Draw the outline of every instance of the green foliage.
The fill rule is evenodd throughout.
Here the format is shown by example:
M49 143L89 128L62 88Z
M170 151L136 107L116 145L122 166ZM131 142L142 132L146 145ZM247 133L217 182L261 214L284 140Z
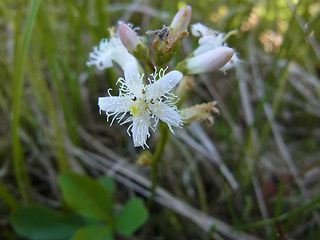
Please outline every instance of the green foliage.
M75 215L68 216L46 207L34 206L28 206L20 207L12 216L11 220L14 228L19 235L36 240L54 240L63 239L82 240L109 240L113 239L113 233L116 231L124 235L130 235L147 221L148 214L141 199L133 198L124 204L123 208L117 213L114 209L114 204L111 197L114 190L114 183L112 179L106 176L101 177L98 181L86 176L73 173L64 173L59 178L59 183L62 190L63 198L74 211L82 216L82 218ZM103 223L95 220L100 220L104 221Z
M106 175L101 177L98 180L101 186L102 185L106 190L107 191L112 194L114 192L115 188L115 184L113 180L113 179Z
M65 200L70 207L75 211L83 216L99 220L103 220L110 221L112 213L112 206L111 193L101 184L93 179L86 176L82 176L74 173L64 173L59 178L59 184L62 190L63 195Z
M145 222L148 216L148 213L144 206L142 200L137 198L133 198L126 203L116 217L115 224L115 228L121 233L125 235L130 235L141 225Z
M40 240L51 240L66 239L70 239L77 229L84 225L84 221L79 218L75 216L71 216L65 215L55 210L46 207L40 206L27 206L21 207L12 215L12 224L16 231L19 235L27 237L31 239Z
M113 238L112 230L110 227L106 226L103 226L97 225L95 226L89 226L82 228L78 229L74 236L73 236L71 240L112 240Z

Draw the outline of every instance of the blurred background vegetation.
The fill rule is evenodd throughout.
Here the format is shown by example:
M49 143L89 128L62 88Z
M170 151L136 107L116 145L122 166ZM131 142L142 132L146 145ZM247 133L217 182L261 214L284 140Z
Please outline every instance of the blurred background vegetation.
M166 148L159 168L157 204L152 205L148 222L133 236L124 239L316 239L320 234L319 200L320 180L320 3L315 0L262 0L254 1L237 0L159 1L61 0L30 1L1 0L0 5L0 150L1 169L0 196L0 239L20 239L10 224L10 216L19 206L34 203L60 209L63 205L56 177L62 172L73 171L96 177L107 173L117 181L115 198L118 203L124 203L132 194L148 199L150 168L136 164L141 149L134 148L124 126L114 125L110 128L104 115L99 115L97 97L105 95L108 88L115 86L115 81L121 72L119 68L109 69L102 72L86 66L88 55L101 39L109 36L108 29L121 20L141 27L141 34L148 30L160 29L163 24L169 24L176 11L188 3L193 11L191 23L202 22L211 28L225 32L237 30L228 40L228 45L238 50L241 66L224 74L219 71L195 77L196 85L185 102L187 106L215 100L221 112L212 128L198 122L176 131ZM197 39L190 37L183 40L182 48L174 62L197 46ZM154 133L150 143L151 150L155 148L158 133Z

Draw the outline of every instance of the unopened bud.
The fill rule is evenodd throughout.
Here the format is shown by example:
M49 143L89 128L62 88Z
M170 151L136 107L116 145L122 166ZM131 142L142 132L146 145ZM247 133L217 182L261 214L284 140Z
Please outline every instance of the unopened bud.
M156 65L161 66L165 66L172 58L176 54L178 47L179 43L180 43L184 36L188 36L188 32L187 29L191 18L192 8L187 5L178 11L172 21L170 27L165 27L161 30L157 30L158 34L158 38L153 41L151 50L155 52L154 58Z
M178 11L172 21L170 27L172 32L175 33L179 33L187 31L188 26L190 21L192 12L192 8L188 5Z
M185 65L184 64L185 71L181 71L187 74L196 74L210 72L218 69L224 66L231 59L233 55L233 51L231 48L227 47L221 47L214 49L201 54L191 58L187 59Z
M234 53L232 57L228 63L221 68L220 67L220 71L224 72L225 73L232 68L234 68L239 64L240 60L239 60L237 52L234 52Z
M140 42L140 41L137 35L127 24L123 23L121 23L118 28L118 34L123 45L127 48L129 52L136 50L137 46Z
M144 59L148 58L148 49L144 42L137 35L135 31L130 28L127 24L123 23L121 23L118 28L118 34L120 39L122 43L132 55L139 59Z

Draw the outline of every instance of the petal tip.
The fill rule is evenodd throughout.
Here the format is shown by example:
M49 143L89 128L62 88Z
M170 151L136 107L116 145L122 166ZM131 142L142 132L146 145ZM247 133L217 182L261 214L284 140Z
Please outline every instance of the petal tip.
M177 70L172 70L174 71L169 72L172 76L174 78L178 80L179 78L179 82L182 78L183 76L183 73Z

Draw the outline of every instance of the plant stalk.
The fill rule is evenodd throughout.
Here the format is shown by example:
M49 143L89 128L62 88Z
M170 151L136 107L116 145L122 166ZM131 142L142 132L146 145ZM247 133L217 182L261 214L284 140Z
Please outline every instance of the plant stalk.
M152 158L151 169L151 195L149 203L150 203L150 206L154 200L156 187L157 183L158 169L159 162L161 158L162 154L166 144L169 137L169 130L167 126L163 123L161 123L160 126L160 135L158 144Z

